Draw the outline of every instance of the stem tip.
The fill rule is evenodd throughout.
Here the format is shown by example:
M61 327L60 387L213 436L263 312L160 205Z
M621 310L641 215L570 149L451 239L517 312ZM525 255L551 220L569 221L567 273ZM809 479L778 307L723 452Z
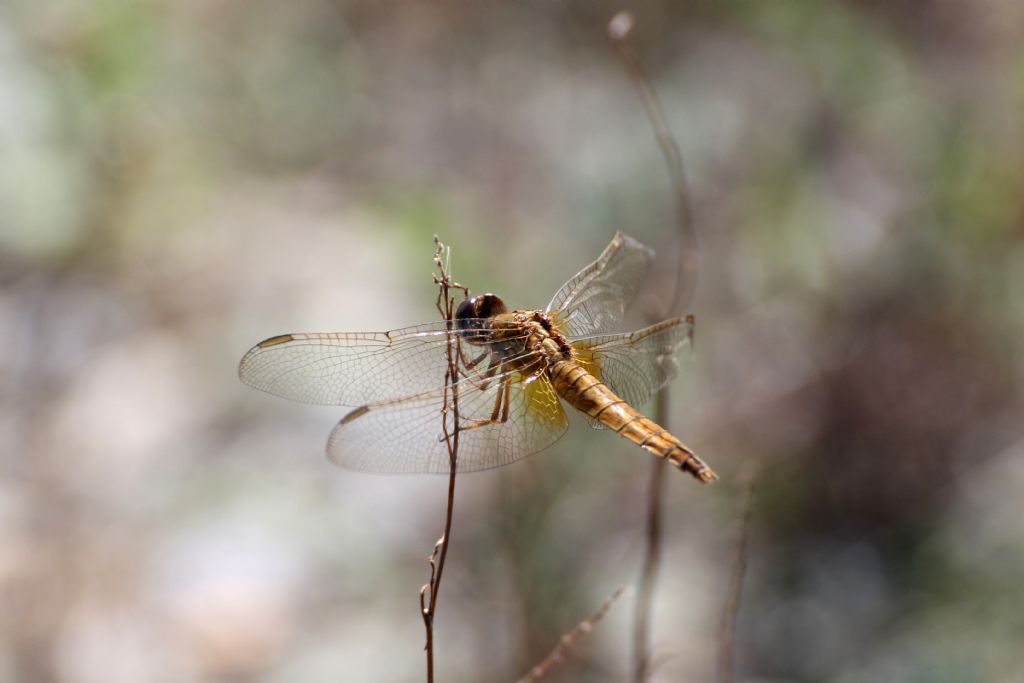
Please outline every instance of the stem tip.
M618 42L628 39L634 27L634 17L632 13L626 10L622 10L615 15L608 23L608 34L611 40Z

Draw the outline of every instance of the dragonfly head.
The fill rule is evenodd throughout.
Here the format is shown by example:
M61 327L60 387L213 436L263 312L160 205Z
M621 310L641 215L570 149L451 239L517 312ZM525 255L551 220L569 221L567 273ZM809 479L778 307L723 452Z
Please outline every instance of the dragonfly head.
M473 297L462 302L457 309L455 317L458 328L461 332L468 333L485 329L485 320L506 311L506 306L499 296L489 293ZM475 335L469 334L470 337Z

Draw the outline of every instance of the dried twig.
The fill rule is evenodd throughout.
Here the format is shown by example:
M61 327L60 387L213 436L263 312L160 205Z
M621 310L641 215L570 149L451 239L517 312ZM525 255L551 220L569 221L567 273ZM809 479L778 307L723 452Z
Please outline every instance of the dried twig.
M608 35L641 95L645 110L667 165L677 203L677 227L679 231L675 288L670 306L661 318L677 315L687 303L696 279L697 265L696 239L689 191L679 148L667 124L656 92L630 40L635 20L630 12L621 11L608 23ZM634 616L633 635L633 683L644 683L650 671L649 636L650 612L662 544L661 522L665 460L656 458L651 466L646 523L645 550ZM668 391L663 389L656 395L655 418L659 424L668 425Z
M681 153L677 143L668 125L655 89L634 48L630 39L635 21L631 12L621 11L612 18L608 25L608 35L640 93L646 113L666 163L676 202L678 238L676 280L671 303L667 310L663 312L662 319L679 315L688 303L693 292L697 274L698 253L692 206Z
M608 37L622 59L641 96L648 119L666 162L676 198L677 224L679 231L679 246L675 288L669 309L663 317L677 315L686 304L696 278L696 236L682 156L663 113L654 88L630 39L634 26L633 13L622 11L614 15L608 24ZM650 670L649 636L650 614L658 563L662 554L662 503L665 474L665 461L657 458L651 465L650 483L647 492L647 525L643 563L640 573L640 584L633 619L633 683L643 683ZM669 416L669 391L664 389L655 396L654 418L658 424L667 425Z
M749 532L753 506L753 495L756 478L756 471L750 471L746 476L743 507L741 515L739 533L737 539L729 591L723 607L720 630L718 654L718 682L723 683L732 683L735 674L733 669L735 634L742 594L743 580L746 572L749 540Z
M598 611L577 624L573 629L561 636L557 645L544 659L537 664L524 676L516 683L534 683L539 680L562 662L563 662L568 651L580 637L590 632L599 621L605 616L616 601L628 590L629 586L623 586L616 590Z
M456 335L448 334L446 351L447 367L445 378L444 400L441 410L442 428L450 460L450 470L443 536L436 542L428 561L430 568L430 580L420 588L420 609L426 633L427 682L434 683L434 652L433 623L448 550L452 524L460 431L459 408L459 374L457 360L460 356L460 338ZM449 291L454 289L461 290L468 297L469 289L450 280L449 265L450 250L434 236L435 248L434 261L438 271L433 280L439 289L436 305L439 313L447 323L447 328L451 333L454 323L454 298Z
M657 572L661 557L662 537L661 525L664 475L666 470L665 460L657 457L652 465L647 498L645 548L638 588L638 594L634 608L632 645L633 653L633 683L644 683L650 671L649 635L651 619L650 615ZM658 424L665 425L668 411L668 396L665 390L658 393L655 408L655 420Z

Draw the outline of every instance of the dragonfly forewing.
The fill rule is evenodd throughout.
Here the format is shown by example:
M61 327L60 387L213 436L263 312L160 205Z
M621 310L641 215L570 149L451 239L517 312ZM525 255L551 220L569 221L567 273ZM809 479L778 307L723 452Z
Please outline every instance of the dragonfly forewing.
M263 391L292 400L314 404L356 406L418 394L442 388L448 365L448 345L458 333L451 330L445 320L384 332L362 333L295 333L276 336L259 343L246 353L239 365L239 376L247 384Z
M625 310L635 297L653 259L655 253L646 246L619 232L598 258L579 272L556 292L545 311L555 319L561 331L568 336L584 336L618 332L624 329Z

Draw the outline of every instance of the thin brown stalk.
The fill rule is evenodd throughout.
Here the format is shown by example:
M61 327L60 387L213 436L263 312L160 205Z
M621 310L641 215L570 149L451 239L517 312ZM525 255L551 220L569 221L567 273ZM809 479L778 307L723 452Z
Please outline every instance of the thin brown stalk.
M728 593L723 608L721 619L718 653L718 683L731 683L734 679L734 663L735 635L742 595L743 582L747 567L750 525L752 517L753 503L753 495L756 477L755 471L747 474L744 488L743 505Z
M678 248L675 285L670 305L660 318L679 315L692 293L697 271L697 252L692 207L681 153L667 123L656 91L631 41L634 19L631 13L623 11L615 15L608 24L608 34L639 93L655 137L664 157L675 197ZM650 673L650 614L662 549L662 507L665 461L657 458L652 464L649 484L644 555L633 622L633 656L632 679L634 683L643 683ZM668 390L663 388L656 396L655 419L659 424L668 426Z
M614 604L627 590L629 586L623 586L616 590L602 606L599 610L579 623L571 630L562 635L554 649L542 660L532 668L527 674L517 681L517 683L535 683L564 661L566 654L580 637L590 632L599 621L604 618Z
M638 586L638 593L634 608L632 648L633 652L633 683L641 683L647 679L650 671L650 654L649 649L650 635L651 609L658 569L662 553L662 515L664 480L666 461L658 457L651 465L647 499L646 526L643 561ZM668 393L662 390L656 397L655 420L658 424L665 425L668 411Z
M433 626L441 583L448 552L453 517L460 429L459 408L459 373L456 361L461 355L460 342L458 335L448 334L446 350L447 368L445 379L444 401L441 410L442 428L449 456L450 467L444 528L441 538L436 542L428 561L430 568L430 580L420 588L420 609L426 632L427 683L434 683L434 639ZM435 248L434 261L438 271L433 280L438 286L437 310L446 322L449 332L453 329L454 298L449 291L454 289L461 290L464 296L468 296L468 289L451 280L447 260L449 252L435 235Z
M608 25L608 34L639 93L651 127L666 163L676 202L676 226L678 230L678 240L676 280L671 303L660 319L679 315L688 303L693 292L698 267L696 231L694 224L692 205L681 152L664 115L663 109L652 81L646 71L631 41L634 19L632 13L623 10L612 18Z

